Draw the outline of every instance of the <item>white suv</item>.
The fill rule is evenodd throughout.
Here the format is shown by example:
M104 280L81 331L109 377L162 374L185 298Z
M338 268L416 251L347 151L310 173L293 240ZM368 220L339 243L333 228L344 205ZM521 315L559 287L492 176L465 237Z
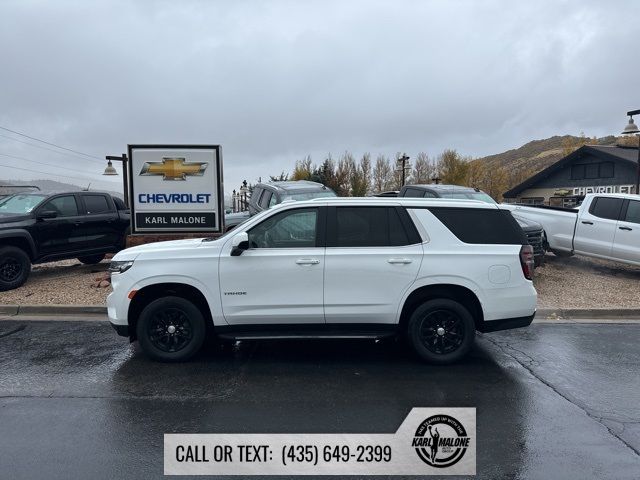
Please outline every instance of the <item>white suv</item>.
M149 357L164 361L187 360L200 349L208 333L225 340L280 338L377 338L396 335L405 335L416 353L425 360L442 364L457 361L470 350L476 331L487 332L530 325L536 310L536 292L532 283L533 251L510 212L482 202L439 199L335 198L282 204L259 214L218 239L195 239L148 244L118 252L111 265L113 291L107 299L109 319L118 333L138 342Z

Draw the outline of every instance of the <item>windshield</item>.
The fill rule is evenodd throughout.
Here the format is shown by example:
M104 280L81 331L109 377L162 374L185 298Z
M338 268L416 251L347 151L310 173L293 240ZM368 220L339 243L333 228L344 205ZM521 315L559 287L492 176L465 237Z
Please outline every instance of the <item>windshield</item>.
M29 213L46 198L46 195L23 194L19 194L0 199L0 214L24 214Z
M328 190L314 191L308 192L294 193L282 196L282 201L289 200L302 201L316 198L331 197L336 197L336 194L332 190L326 189Z
M441 194L443 198L465 199L476 200L481 201L486 203L495 204L495 200L487 194L483 192L467 191L462 191L458 192L453 192Z

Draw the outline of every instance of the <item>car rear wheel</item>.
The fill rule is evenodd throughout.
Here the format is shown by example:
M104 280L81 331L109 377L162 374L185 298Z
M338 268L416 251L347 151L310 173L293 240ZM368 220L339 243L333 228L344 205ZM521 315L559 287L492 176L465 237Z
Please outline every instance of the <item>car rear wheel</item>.
M105 258L105 254L101 254L99 255L93 255L78 257L79 261L84 264L91 265L99 263Z
M26 281L30 273L31 267L31 262L29 257L25 251L19 248L11 246L0 248L0 291L5 291L15 289L23 285Z
M188 360L200 350L206 337L206 326L203 314L194 304L183 298L179 297L169 296L152 301L143 309L138 320L136 331L141 348L151 359L167 362L176 362Z
M458 361L467 354L473 343L475 335L475 325L472 317L468 310L461 304L453 300L447 299L433 299L425 302L416 309L411 316L408 323L408 339L416 354L422 359L434 364L448 364Z

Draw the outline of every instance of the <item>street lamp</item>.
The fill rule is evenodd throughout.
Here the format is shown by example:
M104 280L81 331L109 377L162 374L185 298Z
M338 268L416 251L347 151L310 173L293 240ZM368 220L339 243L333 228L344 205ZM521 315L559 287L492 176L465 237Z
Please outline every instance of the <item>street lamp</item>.
M405 186L406 169L411 167L407 163L410 157L405 154L404 152L403 156L397 159L397 163L402 173L402 182L401 186Z
M640 115L640 110L634 110L626 113L629 117L629 121L622 133L624 135L640 134L640 131L636 125L633 120L633 115ZM636 135L638 136L638 160L636 180L635 190L635 194L640 194L640 135Z
M103 174L109 176L118 175L117 170L113 166L112 161L118 161L122 162L123 166L123 186L124 200L126 205L129 206L128 189L127 164L128 159L126 154L123 153L121 156L105 156L108 162Z

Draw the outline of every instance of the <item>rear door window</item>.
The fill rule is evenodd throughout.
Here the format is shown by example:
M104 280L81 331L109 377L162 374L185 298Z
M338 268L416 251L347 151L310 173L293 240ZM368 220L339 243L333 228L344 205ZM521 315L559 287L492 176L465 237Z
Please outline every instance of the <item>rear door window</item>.
M87 214L96 214L107 213L112 211L106 196L102 195L83 195L83 198Z
M425 192L421 190L416 188L407 188L403 196L405 197L418 198L422 198Z
M624 216L624 221L633 223L640 224L640 201L631 200L628 205L625 217Z
M603 197L595 197L590 207L589 212L593 215L600 218L615 220L619 220L620 213L623 203L623 199Z
M264 209L266 209L269 207L269 203L272 196L272 192L265 189L260 199L260 207Z
M330 214L330 222L328 246L341 247L379 247L408 245L416 242L414 232L408 232L395 207L337 207L329 211L335 211L335 214Z

